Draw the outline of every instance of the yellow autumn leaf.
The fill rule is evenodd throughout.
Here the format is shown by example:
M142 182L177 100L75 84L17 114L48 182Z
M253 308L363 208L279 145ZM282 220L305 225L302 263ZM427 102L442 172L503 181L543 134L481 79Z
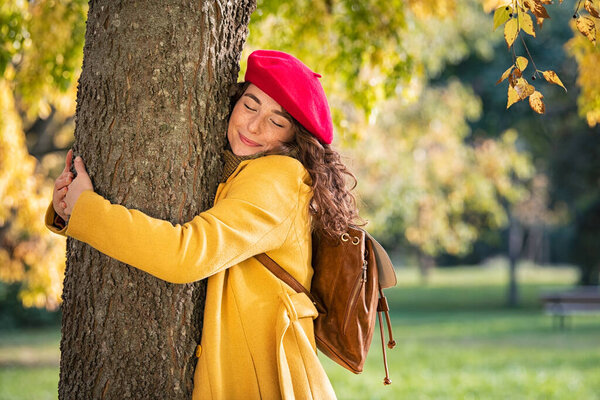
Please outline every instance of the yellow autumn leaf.
M589 17L584 16L580 16L577 20L576 25L578 30L593 43L595 44L595 38L596 34L595 29L595 24L593 20Z
M536 17L536 21L540 29L541 30L543 26L543 21L544 23L545 18L540 17Z
M510 48L516 39L517 35L518 35L519 27L517 19L513 18L512 18L505 24L504 33L505 40L506 42L508 47Z
M534 93L529 96L529 102L530 106L533 110L539 114L544 114L545 112L545 106L542 100L544 96L538 91L535 91Z
M516 62L517 67L520 71L524 71L526 68L528 64L528 60L524 57L521 56L517 57Z
M496 30L497 27L503 24L510 19L511 7L507 6L503 6L498 8L497 8L494 13L493 22L493 30Z
M591 0L586 0L584 6L586 10L592 16L596 18L600 18L600 13L599 13L597 8L596 8Z
M552 83L561 86L566 92L567 90L566 88L558 76L554 71L549 70L547 71L542 71L543 73L544 78L550 83Z
M502 82L506 79L507 79L514 67L514 65L513 65L504 72L501 77L496 83L496 85L497 85Z
M516 70L515 68L509 76L509 84L514 87L516 85L517 79L521 77L522 76L522 72L517 68Z
M527 82L527 80L523 78L518 78L514 87L515 90L521 101L522 100L526 98L535 92L535 88Z
M509 85L508 87L507 102L507 109L515 103L521 100L513 86Z
M525 0L524 2L524 6L530 10L536 17L544 19L545 18L550 18L550 17L541 1L535 0Z
M533 21L530 15L529 14L524 12L525 13L519 13L519 15L521 19L520 21L521 29L525 32L534 37L536 36L535 31L533 25Z

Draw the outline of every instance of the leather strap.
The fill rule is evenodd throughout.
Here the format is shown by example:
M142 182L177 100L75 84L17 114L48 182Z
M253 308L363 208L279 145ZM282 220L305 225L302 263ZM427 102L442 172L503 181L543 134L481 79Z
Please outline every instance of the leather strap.
M303 293L307 295L311 301L315 306L320 314L326 313L324 308L306 288L276 262L265 253L262 253L254 256L260 262L278 278L288 285L294 290L298 293Z
M382 317L381 316L382 312L378 311L377 314L379 323L381 339L383 355L383 360L385 372L386 375L383 381L384 385L390 385L392 382L390 378L389 377L389 372L388 367L386 350L384 342L385 341L384 337L384 333Z
M388 347L391 349L395 347L396 343L393 338L393 334L391 326L391 322L389 314L389 306L386 298L382 290L379 286L379 293L380 297L378 303L378 307L377 312L385 312L386 321L388 329L388 336L389 340L388 343Z

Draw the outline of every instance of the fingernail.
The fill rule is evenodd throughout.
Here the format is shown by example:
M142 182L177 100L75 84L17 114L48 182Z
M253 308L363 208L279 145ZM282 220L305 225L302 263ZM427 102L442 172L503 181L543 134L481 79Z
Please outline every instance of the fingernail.
M77 156L75 160L77 161L81 161L82 160L80 156Z

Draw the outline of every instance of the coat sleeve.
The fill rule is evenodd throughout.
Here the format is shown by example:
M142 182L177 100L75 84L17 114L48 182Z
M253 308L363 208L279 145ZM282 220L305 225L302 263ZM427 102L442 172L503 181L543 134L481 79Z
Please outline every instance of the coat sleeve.
M120 261L131 265L164 280L175 283L188 283L208 277L257 254L278 248L282 245L289 231L299 204L301 192L307 188L303 180L306 171L299 162L288 157L278 156L266 156L248 163L232 180L227 194L210 209L196 216L188 223L174 225L167 221L153 218L139 211L113 204L92 191L84 191L76 202L66 230L67 235L89 244L101 252Z
M59 218L56 213L53 206L52 201L51 201L45 215L45 224L48 229L53 232L62 236L66 236L66 226L62 227L55 224L55 219Z

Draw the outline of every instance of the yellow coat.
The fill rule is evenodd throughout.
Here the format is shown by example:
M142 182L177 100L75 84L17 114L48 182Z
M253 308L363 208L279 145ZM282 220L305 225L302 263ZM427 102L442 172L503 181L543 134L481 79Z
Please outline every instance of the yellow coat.
M308 288L312 279L310 217L308 206L312 194L309 175L300 162L290 157L271 155L252 160L243 161L225 183L219 185L214 206L183 225L175 225L111 203L92 191L83 192L74 207L68 226L61 231L52 226L54 211L51 204L46 215L46 226L55 232L73 237L120 261L140 269L169 282L186 283L208 278L202 340L197 352L199 356L195 372L193 399L335 399L333 389L317 357L313 329L313 320L318 313L304 294L298 294L277 278L252 256L265 252Z

